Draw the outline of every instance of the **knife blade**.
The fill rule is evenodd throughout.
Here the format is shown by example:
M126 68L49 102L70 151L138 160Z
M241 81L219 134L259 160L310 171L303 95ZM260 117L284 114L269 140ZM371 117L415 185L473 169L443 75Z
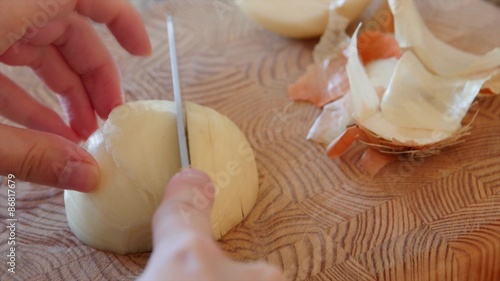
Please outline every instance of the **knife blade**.
M188 148L187 144L186 125L184 115L184 110L179 80L179 75L178 70L176 49L175 42L174 27L172 17L169 15L167 15L167 27L171 66L172 80L173 84L174 100L176 108L177 132L178 136L181 165L182 168L188 168L190 165Z

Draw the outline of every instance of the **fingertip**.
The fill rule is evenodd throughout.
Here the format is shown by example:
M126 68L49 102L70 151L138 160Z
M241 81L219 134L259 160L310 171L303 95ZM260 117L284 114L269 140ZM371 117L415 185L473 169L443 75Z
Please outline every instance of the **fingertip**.
M60 172L58 178L58 182L57 187L65 189L74 190L82 192L89 192L95 189L99 182L100 175L100 171L99 167L91 163L82 162L76 161L68 161L65 166Z
M115 109L114 108L119 106L123 104L124 102L123 97L121 94L120 97L114 100L111 104L111 110Z
M129 10L130 7L126 7L119 16L118 16L112 21L107 24L108 27L123 48L133 55L140 56L149 56L152 52L152 47L148 33L145 27L144 22L138 13L133 9ZM127 29L122 28L126 25Z
M206 235L212 238L212 227L210 221L211 212L215 195L213 184L209 176L203 172L195 169L184 169L173 177L168 184L164 193L163 201L161 203L154 216L153 223L155 233L161 233L159 237L168 234L179 235L179 233L196 233Z
M199 211L205 216L210 216L210 212L214 202L215 196L215 188L211 179L207 174L200 170L189 168L182 170L173 177L168 184L164 196L164 200L171 203L180 204Z
M187 189L191 189L196 193L200 193L204 195L207 199L212 199L210 203L213 203L213 194L215 193L215 189L212 181L208 175L204 172L200 170L191 168L187 168L182 170L173 177L168 184L165 193L165 197L168 198L182 192L186 192Z
M70 141L61 136L55 134L28 129L17 128L0 124L0 132L3 137L5 132L4 144L0 147L0 155L2 156L0 168L0 173L12 173L21 180L43 185L88 192L96 188L100 179L100 171L99 166L95 159L87 151Z
M146 45L142 54L141 55L145 56L149 56L151 55L153 51L151 42L148 33L147 35L147 31L144 32L146 32L147 40L145 40L145 45Z
M71 131L71 132L67 134L63 135L62 136L76 144L80 143L83 139L87 139L85 138L83 138L76 133L72 130Z
M123 105L124 101L123 96L120 91L120 95L116 98L110 102L110 109L108 113L108 115L110 114L113 109L119 106Z
M107 111L101 111L100 114L98 114L101 119L102 120L106 121L108 119L109 115L113 110L115 108L119 106L123 105L124 101L123 97L121 94L120 97L110 101L109 104L109 105L106 110Z
M148 40L143 41L137 40L139 41L133 42L122 43L123 47L131 54L135 56L139 56L146 57L151 55L152 53L152 47L149 38L146 39Z
M120 73L117 64L110 59L110 62L101 67L96 69L92 72L87 74L86 81L93 81L90 83L84 83L84 87L85 87L91 102L93 108L101 120L106 120L113 109L124 102Z
M129 47L128 50L131 54L137 56L141 56L146 57L151 55L152 53L152 46L149 37L146 37L146 38L139 42L136 46L133 47Z
M50 133L53 133L62 137L76 144L80 143L80 142L86 138L84 138L72 128L71 128L61 121L61 123L59 124L54 124L52 129L50 130L49 130L41 126L32 125L27 127L38 130L43 131Z
M100 167L98 163L88 151L77 145L69 145L64 148L65 155L63 165L59 165L59 169L54 169L57 176L57 182L56 187L83 192L91 192L98 186L101 174Z
M76 143L80 142L79 141L88 139L93 132L98 128L97 118L95 118L95 114L91 119L85 120L72 120L71 119L70 124L72 131L76 134L77 138L76 142L74 137L68 139Z
M131 40L129 44L125 43L128 41L122 41L126 47L127 51L134 55L139 56L150 56L152 53L152 46L149 35L142 19L139 17L137 20L136 29L134 33L136 36L133 41Z

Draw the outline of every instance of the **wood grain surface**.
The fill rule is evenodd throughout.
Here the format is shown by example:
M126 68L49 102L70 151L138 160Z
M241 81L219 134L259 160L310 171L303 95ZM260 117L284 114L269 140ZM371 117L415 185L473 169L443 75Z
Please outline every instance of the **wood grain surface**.
M322 148L304 139L319 110L308 104L289 102L286 87L303 73L312 60L311 52L316 40L300 41L283 38L263 30L245 18L231 1L191 0L172 0L145 11L143 15L152 39L155 54L147 58L134 58L123 52L105 28L98 27L122 71L124 95L127 101L143 99L172 99L166 30L164 20L166 12L173 14L175 19L181 81L185 99L209 106L230 117L247 135L256 155L260 177L260 188L257 204L246 220L227 234L218 244L234 259L244 261L263 260L282 267L289 280L500 280L500 97L481 98L473 108L480 111L473 123L471 135L466 137L464 142L446 150L442 154L419 161L397 160L372 178L357 165L365 147L359 143L337 161L327 159ZM16 190L17 222L16 274L8 274L6 264L8 251L6 226L0 227L0 280L133 280L141 273L149 257L148 253L122 256L94 250L82 244L69 230L64 211L63 192L57 189L18 182ZM460 9L447 9L446 0L420 2L419 6L430 28L441 38L461 48L480 53L500 44L500 9L481 1L462 1ZM26 68L14 69L0 65L0 71L10 76L39 99L61 113L57 100ZM7 226L7 193L4 180L0 193L0 221ZM375 3L364 15L364 19L374 18Z

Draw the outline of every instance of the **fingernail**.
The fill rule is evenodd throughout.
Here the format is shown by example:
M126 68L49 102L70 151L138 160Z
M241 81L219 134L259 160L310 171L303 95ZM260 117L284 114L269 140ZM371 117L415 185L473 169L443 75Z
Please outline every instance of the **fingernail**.
M200 187L207 190L207 192L213 192L213 186L212 182L210 178L207 174L202 171L196 169L188 168L182 170L171 179L170 183L172 186L170 189L170 191L178 189L181 189L186 186Z
M191 168L184 168L186 169L182 169L176 176L177 177L185 179L191 179L195 180L204 181L205 182L210 180L210 179L207 174L199 170Z
M83 192L88 192L92 190L98 185L100 173L99 170L96 166L87 163L76 161L69 161L61 172L59 178L58 187L65 189L75 190Z

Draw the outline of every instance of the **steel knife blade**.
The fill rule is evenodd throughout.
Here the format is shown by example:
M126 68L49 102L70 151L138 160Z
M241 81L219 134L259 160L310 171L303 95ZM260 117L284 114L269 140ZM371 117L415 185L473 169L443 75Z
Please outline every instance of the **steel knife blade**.
M181 168L186 168L190 166L188 146L187 141L186 126L181 92L179 78L177 59L173 21L171 16L167 14L167 25L169 48L170 53L171 69L173 85L174 100L176 107L177 130L181 163Z

